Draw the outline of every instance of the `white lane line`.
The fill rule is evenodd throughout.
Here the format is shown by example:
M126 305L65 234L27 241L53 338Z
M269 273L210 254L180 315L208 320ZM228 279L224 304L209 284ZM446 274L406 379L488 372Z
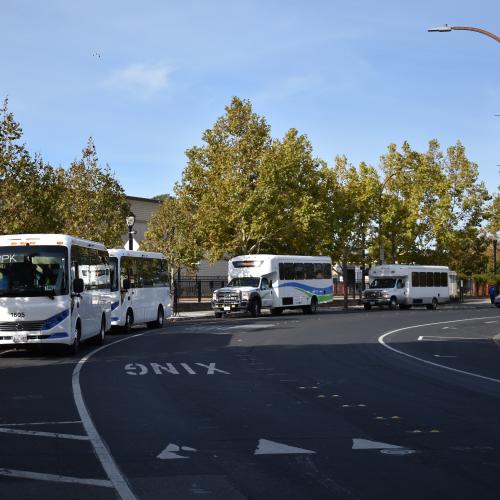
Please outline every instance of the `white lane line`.
M10 349L8 350L2 351L0 352L0 356L1 356L8 353L17 351L14 349Z
M41 425L54 425L75 424L79 424L81 423L80 419L75 421L64 421L42 422L36 422L14 423L4 423L0 424L4 427L19 426Z
M411 326L390 331L383 334L378 338L378 342L387 349L407 357L433 366L477 378L500 384L500 380L494 378L488 377L471 372L461 370L444 365L443 365L414 356L399 350L387 344L385 340L390 335L407 330L450 323L454 323L470 321L477 321L494 318L498 318L498 316L493 316L491 317L483 317L454 320L442 322L437 322Z
M41 473L20 470L0 468L0 475L4 476L45 481L69 483L112 488L113 486L110 481L97 479L89 479L66 476Z
M44 437L56 438L78 440L89 440L89 437L84 435L78 435L58 433L23 430L8 428L0 428L0 433L13 434L26 435Z
M483 341L490 341L491 339L492 338L480 337L457 337L437 336L420 336L416 339L419 341L437 341L458 340L469 340L474 341L478 340Z
M79 377L83 365L95 354L100 351L116 344L142 335L148 332L143 332L113 342L100 347L92 351L82 358L77 364L74 369L72 377L72 385L74 400L83 425L88 435L95 452L105 471L108 477L122 500L138 500L132 491L126 479L115 462L105 443L98 433L96 428L86 407L81 389Z

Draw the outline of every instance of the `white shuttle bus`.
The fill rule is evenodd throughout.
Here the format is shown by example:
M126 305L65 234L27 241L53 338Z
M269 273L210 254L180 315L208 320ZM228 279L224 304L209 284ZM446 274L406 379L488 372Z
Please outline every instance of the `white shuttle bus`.
M269 309L272 314L279 314L285 309L301 308L304 313L315 313L319 304L327 303L333 301L333 287L330 257L314 256L294 256L280 255L255 254L235 257L228 262L228 285L213 292L212 305L216 317L233 312L247 312L254 317L259 315L262 309Z
M63 344L71 355L78 351L80 342L93 337L99 344L104 341L105 332L110 328L111 311L108 254L104 245L66 235L52 234L0 235L0 346L23 347L44 344Z
M111 321L112 327L128 333L133 324L146 323L149 328L162 327L166 318L171 316L171 298L168 275L168 268L166 260L162 253L134 251L122 249L109 249L111 276Z
M363 303L365 309L369 309L373 306L382 306L387 305L391 310L399 306L400 309L408 309L414 306L425 306L429 309L435 309L440 304L449 302L450 298L449 291L449 277L450 271L448 267L442 266L404 265L392 264L372 267L369 272L369 288L363 292Z

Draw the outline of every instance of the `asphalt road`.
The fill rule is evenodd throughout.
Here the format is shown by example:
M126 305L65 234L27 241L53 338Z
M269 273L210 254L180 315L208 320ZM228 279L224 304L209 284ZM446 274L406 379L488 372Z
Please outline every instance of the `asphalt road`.
M0 356L0 499L116 499L139 500L162 499L301 499L324 498L355 499L500 499L500 347L495 338L500 335L500 312L493 307L473 310L323 312L317 315L287 314L271 317L186 321L169 325L160 331L136 328L131 336L110 335L103 349L86 345L76 360L55 353L4 352Z

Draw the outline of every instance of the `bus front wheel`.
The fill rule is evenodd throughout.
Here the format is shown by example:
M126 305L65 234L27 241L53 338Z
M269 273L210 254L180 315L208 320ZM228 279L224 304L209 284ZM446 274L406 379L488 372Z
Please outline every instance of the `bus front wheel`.
M81 326L79 322L76 327L75 336L73 343L67 346L66 347L66 351L69 356L75 356L78 352L80 347L81 335Z
M125 323L123 327L123 333L128 334L130 333L132 328L133 322L133 314L131 310L129 309L126 314Z

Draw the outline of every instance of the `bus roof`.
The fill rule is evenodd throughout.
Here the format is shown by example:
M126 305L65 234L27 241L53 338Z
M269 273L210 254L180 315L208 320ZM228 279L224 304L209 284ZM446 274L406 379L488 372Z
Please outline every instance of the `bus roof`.
M166 259L162 253L156 252L152 252L138 251L122 249L108 249L109 256L120 258L126 256L132 257L147 258Z
M0 236L0 246L21 246L44 245L70 246L74 244L78 244L83 246L105 250L107 248L101 243L92 241L63 234L17 234L15 235L4 235Z
M305 261L314 262L314 261L321 262L331 262L331 258L328 256L315 256L293 255L262 254L249 254L247 255L242 255L233 257L230 261L249 260L253 260L257 259L264 260L273 260L271 259L286 260L292 262L301 262Z

